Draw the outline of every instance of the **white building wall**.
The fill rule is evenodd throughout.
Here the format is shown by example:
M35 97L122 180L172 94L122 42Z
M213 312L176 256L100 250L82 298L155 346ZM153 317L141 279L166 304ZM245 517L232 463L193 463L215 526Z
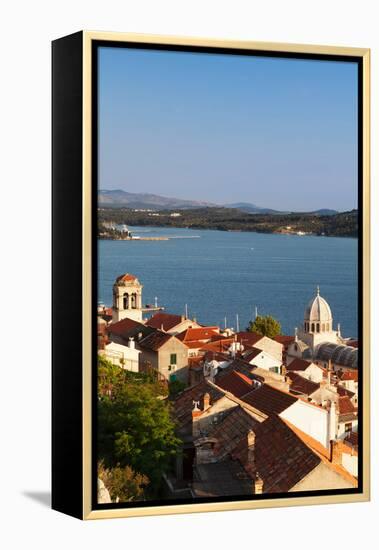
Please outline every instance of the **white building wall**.
M328 412L324 409L308 404L302 400L298 400L278 416L288 421L296 427L322 444L325 448L329 448L328 419Z
M263 369L268 371L272 368L278 368L280 373L280 369L282 362L282 361L272 356L267 353L262 351L261 353L252 359L249 363Z
M112 342L105 346L104 354L106 358L114 364L132 372L139 372L139 355L142 351L135 349L113 342Z
M358 456L351 455L346 453L342 453L342 466L351 474L356 477L358 476Z
M323 371L320 367L313 363L304 371L300 372L298 372L298 374L311 381L317 383L321 382L323 379Z

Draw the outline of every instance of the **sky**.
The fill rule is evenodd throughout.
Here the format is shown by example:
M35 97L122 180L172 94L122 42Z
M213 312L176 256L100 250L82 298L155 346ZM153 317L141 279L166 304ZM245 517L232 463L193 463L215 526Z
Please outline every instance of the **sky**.
M218 204L249 202L262 207L296 211L330 208L342 211L357 208L357 64L344 62L239 56L100 47L98 72L99 76L99 188L151 193L177 198L207 201Z

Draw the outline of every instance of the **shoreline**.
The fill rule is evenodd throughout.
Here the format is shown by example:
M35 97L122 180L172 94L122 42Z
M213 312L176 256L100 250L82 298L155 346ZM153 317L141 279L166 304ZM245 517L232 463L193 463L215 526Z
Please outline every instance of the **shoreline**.
M151 228L155 230L160 228L165 229L182 229L194 231L213 231L229 233L240 233L266 235L288 236L299 237L337 238L342 239L353 239L357 240L359 236L345 235L321 235L316 233L312 233L289 231L257 231L249 230L231 229L196 227L181 226L161 225L141 225L135 226L129 225L130 228L136 227ZM123 238L105 237L97 234L97 240L128 241L167 241L173 239L198 238L200 236L161 236L153 237Z

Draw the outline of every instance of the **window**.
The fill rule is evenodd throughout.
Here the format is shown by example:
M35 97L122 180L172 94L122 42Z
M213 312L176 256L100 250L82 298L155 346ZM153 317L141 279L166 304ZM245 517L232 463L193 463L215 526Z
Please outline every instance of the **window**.
M350 421L349 423L345 423L345 433L349 433L352 432L352 424Z
M177 363L177 354L170 354L170 364L172 365L176 365Z

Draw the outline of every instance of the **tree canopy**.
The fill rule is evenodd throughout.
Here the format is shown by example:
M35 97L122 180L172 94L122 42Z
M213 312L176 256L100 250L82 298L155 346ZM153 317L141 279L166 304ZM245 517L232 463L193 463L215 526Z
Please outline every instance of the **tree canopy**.
M276 319L269 315L265 316L257 316L255 320L249 323L248 331L257 333L270 338L274 338L276 336L281 334L281 324Z
M132 373L112 365L102 357L99 361L98 379L99 383L98 420L98 459L103 460L105 468L125 467L129 466L136 472L148 477L150 481L149 490L154 493L159 487L163 472L168 470L172 458L178 451L178 446L180 442L175 435L175 425L170 413L170 404L162 392L162 386L147 375Z

